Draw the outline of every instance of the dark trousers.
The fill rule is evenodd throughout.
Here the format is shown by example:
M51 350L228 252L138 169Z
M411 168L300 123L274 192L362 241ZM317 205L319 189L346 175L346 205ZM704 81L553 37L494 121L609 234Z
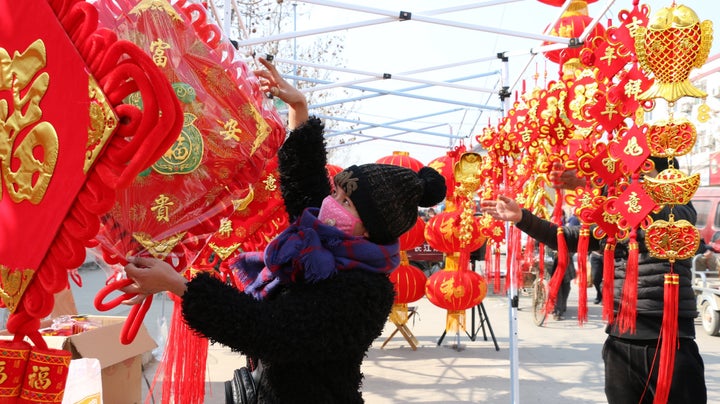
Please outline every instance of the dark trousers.
M656 345L657 341L634 341L608 336L603 347L602 356L605 366L605 392L609 404L652 404L655 391L658 368L659 350ZM704 376L704 364L694 340L687 338L679 338L679 348L676 352L675 364L668 404L705 404L707 400L707 393ZM652 375L648 384L648 376L652 368ZM658 357L654 358L657 349Z
M603 268L603 257L604 256L590 253L590 262L592 281L594 287L596 291L596 297L598 300L602 300L602 290Z

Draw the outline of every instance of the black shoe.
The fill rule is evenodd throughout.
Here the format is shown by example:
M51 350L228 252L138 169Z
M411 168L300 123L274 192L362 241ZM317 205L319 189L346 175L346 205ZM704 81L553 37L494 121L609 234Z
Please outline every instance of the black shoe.
M594 300L594 304L599 304L603 301L602 300L601 298L597 298Z

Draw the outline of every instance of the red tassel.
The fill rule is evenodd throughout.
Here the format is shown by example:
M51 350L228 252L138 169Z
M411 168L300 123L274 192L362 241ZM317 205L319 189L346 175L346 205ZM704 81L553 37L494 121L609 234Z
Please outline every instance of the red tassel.
M638 280L638 263L639 255L638 244L632 235L629 245L628 258L626 266L626 275L622 291L622 296L619 314L618 315L618 324L619 328L622 333L628 332L635 333L636 329L637 300Z
M615 239L608 236L603 255L603 281L602 285L603 307L602 317L608 324L612 324L614 321L614 281L615 275L614 270L615 262L614 258L615 246Z
M579 291L578 316L578 321L579 325L583 325L587 320L588 311L587 306L587 271L588 249L590 232L588 224L582 224L579 235L577 252L578 272L578 287Z
M146 402L148 402L155 386L159 380L162 385L162 403L203 403L205 394L205 381L206 363L209 343L207 339L199 335L189 328L182 316L182 306L179 299L172 294L168 294L175 302L172 315L171 324L165 349L161 363L156 373Z
M494 293L499 293L501 289L501 279L500 274L501 256L500 249L497 247L493 248L494 252L493 258L494 258L493 268L494 270Z
M557 227L557 242L558 246L557 253L557 265L549 283L549 288L548 299L546 303L546 312L551 313L554 309L558 293L565 275L569 257L567 245L564 235L562 226Z
M663 404L667 403L671 386L676 352L678 348L677 339L678 308L679 302L679 275L672 273L665 275L664 292L664 304L663 317L660 336L660 358L654 404Z

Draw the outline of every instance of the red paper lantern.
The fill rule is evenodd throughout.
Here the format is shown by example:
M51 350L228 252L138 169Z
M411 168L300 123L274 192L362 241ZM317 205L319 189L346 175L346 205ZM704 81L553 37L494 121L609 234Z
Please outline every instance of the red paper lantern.
M450 311L463 311L472 307L479 305L487 294L487 283L484 277L478 273L467 270L444 270L436 272L428 278L426 285L426 295L430 302L437 306Z
M335 176L336 175L342 171L343 171L343 168L337 165L331 164L327 163L329 164L326 164L326 170L327 168L329 178L332 180Z
M409 153L405 151L394 151L391 156L382 157L375 162L381 164L388 164L395 165L407 168L417 172L425 165L418 160L414 158L409 156Z
M456 181L455 183L454 172L455 163L457 163L462 153L465 152L465 148L461 146L458 150L449 151L443 156L441 156L431 161L428 166L434 169L445 178L447 190L446 193L446 202L451 201L455 191Z
M562 7L566 1L567 0L537 0L540 2L549 5L557 7ZM585 0L584 3L589 4L595 3L598 0Z
M550 31L550 35L565 38L576 38L580 37L587 27L594 20L587 14L587 3L592 1L584 0L574 0L558 21ZM579 64L580 53L583 47L567 48L543 52L545 56L548 60L561 65L573 59L577 59ZM587 38L591 38L597 35L603 35L605 31L603 25L597 24ZM551 44L551 42L544 42L543 45Z
M425 286L427 278L424 272L418 268L406 262L402 262L390 275L389 278L394 285L396 294L394 304L405 304L414 302L422 298L425 293Z
M425 231L426 225L422 218L418 217L415 225L411 229L404 233L399 237L400 249L401 251L405 251L413 249L418 246L424 243L425 239Z
M459 252L465 252L469 253L476 250L482 246L486 239L482 231L483 227L480 222L478 217L473 217L469 224L463 228L461 221L461 215L462 211L456 210L451 212L445 211L440 213L429 220L425 228L425 238L430 246L438 250L449 254ZM461 229L467 232L462 238L460 232Z

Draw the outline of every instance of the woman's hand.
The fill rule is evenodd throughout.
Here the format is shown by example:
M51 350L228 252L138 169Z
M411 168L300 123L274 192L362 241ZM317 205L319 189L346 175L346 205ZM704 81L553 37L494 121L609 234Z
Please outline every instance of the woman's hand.
M272 94L274 96L279 98L287 104L289 108L288 115L288 125L291 130L308 120L308 113L307 100L305 95L282 78L276 67L261 56L258 60L265 68L265 70L255 70L254 74L258 77L261 91Z
M515 200L502 195L496 200L483 200L481 203L482 212L488 214L496 220L509 221L516 223L522 219L522 210Z
M145 296L165 291L171 292L181 297L186 290L186 279L169 264L164 261L155 258L133 257L125 267L125 272L128 278L133 279L134 283L122 289L123 292L139 294L133 298L122 302L131 305L141 302Z

